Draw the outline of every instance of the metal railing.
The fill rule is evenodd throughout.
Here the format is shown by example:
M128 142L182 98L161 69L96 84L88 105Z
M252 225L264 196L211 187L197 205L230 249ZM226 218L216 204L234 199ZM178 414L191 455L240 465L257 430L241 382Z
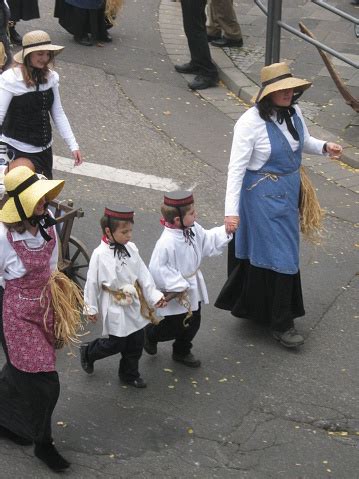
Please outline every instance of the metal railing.
M347 64L359 69L359 63L352 60L346 57L339 52L320 42L309 37L300 31L287 24L282 21L282 0L268 0L267 8L262 4L260 0L254 0L254 2L263 12L267 17L266 45L265 58L265 65L280 61L280 53L281 29L288 31L294 35L330 54ZM339 9L328 4L322 0L311 0L311 2L353 23L354 25L354 32L356 36L359 34L359 19L342 11Z

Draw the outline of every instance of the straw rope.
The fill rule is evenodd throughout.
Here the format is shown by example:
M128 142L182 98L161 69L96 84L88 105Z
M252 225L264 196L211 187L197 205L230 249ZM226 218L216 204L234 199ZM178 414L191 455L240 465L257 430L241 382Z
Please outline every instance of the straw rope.
M324 212L319 203L316 192L306 171L305 167L301 166L300 171L301 184L300 197L300 205L299 209L300 213L300 223L301 231L305 238L312 242L316 243L320 242L323 218L324 216Z
M47 284L43 290L40 299L40 303L47 306L44 316L44 324L46 330L46 322L49 312L51 306L54 312L54 332L56 340L56 348L59 349L65 345L76 344L80 343L80 331L83 331L82 316L84 305L83 295L81 290L77 284L72 281L62 272L55 270L51 275Z
M114 19L115 19L118 12L122 7L123 5L123 0L106 0L105 15L105 16L109 23L113 25L114 23Z

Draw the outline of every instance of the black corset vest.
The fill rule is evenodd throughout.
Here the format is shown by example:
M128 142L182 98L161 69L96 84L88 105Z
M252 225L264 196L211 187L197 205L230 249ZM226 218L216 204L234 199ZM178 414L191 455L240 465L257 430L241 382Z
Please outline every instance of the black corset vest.
M53 89L31 92L18 96L14 96L11 101L2 127L3 134L18 141L32 145L36 147L45 147L51 142L52 136L52 132L49 113L53 104L54 98Z

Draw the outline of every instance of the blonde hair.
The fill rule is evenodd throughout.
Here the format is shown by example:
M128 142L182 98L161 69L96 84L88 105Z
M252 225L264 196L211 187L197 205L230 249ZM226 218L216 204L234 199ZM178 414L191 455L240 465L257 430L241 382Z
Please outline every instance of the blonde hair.
M114 24L114 20L119 10L122 8L123 4L123 0L106 0L105 13L105 17L109 23L113 25Z

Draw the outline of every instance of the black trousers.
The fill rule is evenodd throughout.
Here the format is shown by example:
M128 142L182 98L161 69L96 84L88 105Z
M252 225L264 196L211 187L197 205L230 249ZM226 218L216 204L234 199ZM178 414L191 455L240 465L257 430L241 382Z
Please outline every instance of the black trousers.
M206 22L205 7L208 0L181 0L183 21L184 30L186 35L191 57L191 64L199 70L203 75L214 79L218 79L218 73L216 67L212 61L207 39Z
M13 152L14 156L13 160L21 157L28 158L34 165L36 173L40 173L44 175L49 179L52 179L53 156L52 151L52 147L49 148L37 153L29 153L19 150L8 144L6 144L9 152Z
M200 306L198 310L193 312L193 316L184 322L186 315L186 313L175 315L166 316L158 325L149 324L146 328L146 333L149 340L153 342L163 342L173 340L175 340L173 344L173 352L181 356L185 356L191 351L193 339L199 330L201 321L201 309Z
M122 357L120 361L118 374L125 380L129 380L130 381L136 379L140 376L138 368L139 364L139 360L142 354L144 342L144 331L142 329L124 337L119 337L111 335L107 338L99 338L89 343L87 352L89 361L93 362L116 354L121 353Z
M9 359L3 332L2 311L3 290L0 286L0 337L7 361L0 374L0 425L23 437L30 439L39 444L47 444L52 442L51 421L52 415L58 399L60 391L60 386L57 371L49 372L30 373L19 370L12 365Z

